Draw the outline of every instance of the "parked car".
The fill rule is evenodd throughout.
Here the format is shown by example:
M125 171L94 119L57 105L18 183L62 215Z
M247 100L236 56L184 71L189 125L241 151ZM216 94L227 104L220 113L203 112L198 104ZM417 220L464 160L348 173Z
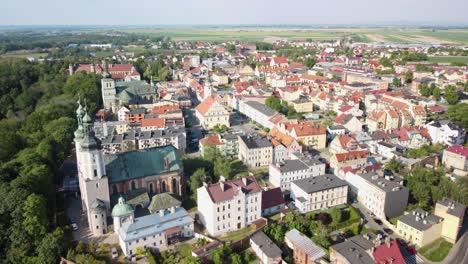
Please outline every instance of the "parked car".
M112 259L114 259L118 257L118 252L116 248L114 246L111 250Z
M78 227L76 223L72 223L71 226L73 231L77 231L78 229Z
M383 229L384 231L385 232L389 235L393 234L393 230L392 230L388 228L385 228Z
M373 219L378 225L382 225L384 223L380 220L375 218Z

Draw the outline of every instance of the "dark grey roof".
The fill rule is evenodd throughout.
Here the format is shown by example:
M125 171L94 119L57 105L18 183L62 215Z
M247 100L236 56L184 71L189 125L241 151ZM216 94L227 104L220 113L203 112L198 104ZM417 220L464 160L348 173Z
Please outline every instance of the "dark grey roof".
M342 125L332 125L334 126L329 126L328 129L331 130L346 130L346 128Z
M258 134L247 134L249 135L245 135L239 136L242 141L246 144L249 149L256 148L261 148L272 147L272 145L270 141L268 140L266 136Z
M369 234L360 235L352 237L341 243L332 246L333 250L337 252L346 259L350 263L371 264L375 263L372 258L367 252L369 250L374 246L373 240L375 239L375 235L368 233Z
M328 175L322 175L314 177L307 178L294 181L291 183L296 185L301 189L307 193L311 193L324 190L331 189L339 187L347 186L346 182L331 174L326 174Z
M255 235L251 237L251 241L253 241L267 257L272 258L281 258L282 251L281 250L270 238L263 233L263 231L258 231Z
M272 116L276 114L277 112L274 110L259 102L255 101L247 101L246 104L250 106L256 110L267 116Z
M423 231L429 229L429 228L443 220L443 219L430 213L425 211L425 210L418 208L400 217L399 220L400 221L418 230Z
M285 173L295 171L303 170L307 170L308 168L309 167L300 160L285 160L276 165L280 171L280 172Z
M406 187L399 183L403 181L400 177L390 176L389 175L386 179L383 175L378 175L378 174L374 172L370 172L368 173L362 173L358 174L358 175L374 185L375 186L386 192L390 192L395 191L404 190L408 191L407 187Z
M466 208L466 206L451 199L445 198L444 199L438 202L438 203L447 207L448 207L447 213L454 216L461 218L463 218Z

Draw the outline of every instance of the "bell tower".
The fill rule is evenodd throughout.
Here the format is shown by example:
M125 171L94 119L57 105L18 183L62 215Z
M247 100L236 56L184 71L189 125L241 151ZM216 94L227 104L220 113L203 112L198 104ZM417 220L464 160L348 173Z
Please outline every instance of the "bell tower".
M107 78L109 77L107 76L101 80L101 86L104 109L107 111L112 109L113 111L114 109L111 108L115 107L117 97L116 94L117 94L115 82L116 81L111 78Z
M96 217L92 217L96 211L96 206L91 206L99 203L100 218L105 220L110 209L110 198L108 182L105 169L103 153L99 141L94 135L93 122L87 111L87 106L82 107L79 100L77 112L78 128L75 132L75 142L77 159L78 175L83 210L87 213L90 229L96 237L103 234L108 230L102 230L108 225L105 223L103 224L101 219L96 225Z
M207 97L212 96L212 88L211 81L209 75L208 75L205 82L204 87L204 94L203 99L206 99Z

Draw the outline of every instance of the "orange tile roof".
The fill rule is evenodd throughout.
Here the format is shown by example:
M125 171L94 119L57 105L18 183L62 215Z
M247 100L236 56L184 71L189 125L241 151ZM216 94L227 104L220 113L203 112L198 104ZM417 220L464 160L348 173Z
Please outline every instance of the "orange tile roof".
M215 102L215 98L213 96L209 96L200 103L195 109L197 111L203 116L204 116Z
M144 127L154 126L160 128L164 128L165 126L165 119L163 118L145 118L141 120L141 126Z
M341 153L335 154L336 158L338 162L341 162L353 159L362 158L368 157L367 156L368 153L367 150L361 150L359 151L354 151L343 153Z
M163 106L157 106L153 107L151 114L164 114L171 111L180 110L180 109L179 105L165 105Z
M324 126L320 125L315 125L314 123L310 122L299 122L295 124L291 123L285 123L285 126L287 130L294 130L295 134L298 136L306 136L319 135L326 134L326 129Z
M224 143L220 141L219 135L215 134L211 134L213 135L208 135L204 138L200 140L201 144L205 146L208 145L223 145Z
M274 128L270 131L269 135L276 140L287 147L291 146L293 144L294 140L294 138L279 131L278 129Z

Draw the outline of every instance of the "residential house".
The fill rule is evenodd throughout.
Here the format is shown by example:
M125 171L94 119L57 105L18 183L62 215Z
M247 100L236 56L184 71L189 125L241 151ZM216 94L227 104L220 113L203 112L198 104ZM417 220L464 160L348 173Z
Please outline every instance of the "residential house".
M398 219L397 224L396 230L398 235L403 237L406 240L415 245L419 247L423 247L433 242L439 238L441 234L442 230L443 222L443 218L437 216L428 212L418 208L402 216Z
M239 148L238 157L243 163L249 167L255 167L268 166L273 160L273 148L271 143L266 136L259 134L249 134L245 135L238 136L239 140Z
M350 135L343 134L339 134L330 142L329 147L329 151L331 154L342 153L358 150L360 148L359 145L354 136Z
M280 187L284 191L290 191L290 183L293 181L303 179L310 177L314 177L325 174L326 165L316 158L308 157L305 155L298 155L292 159L282 161L282 162L270 164L269 169L269 180L272 185L276 187Z
M306 213L312 211L325 209L347 203L348 186L346 182L331 174L323 175L297 180L291 182L291 193L290 195L294 202L300 213Z
M302 146L292 137L282 132L275 128L269 131L268 137L272 144L274 148L274 152L273 163L277 163L285 159L289 159L292 153L302 152Z
M436 203L434 214L439 217L443 218L443 224L441 234L442 237L451 243L455 243L458 239L464 221L464 217L466 209L466 206L451 199L445 198Z
M196 113L196 117L200 120L200 124L206 129L211 129L216 126L225 126L230 127L229 118L230 115L225 106L222 105L219 101L219 97L215 96L209 96L203 100L195 109Z
M447 169L453 169L453 172L455 175L464 176L468 173L468 147L460 145L452 145L443 151L442 163L444 164Z
M331 263L340 264L353 264L357 263L362 264L376 264L373 258L371 255L375 246L380 239L381 238L377 239L376 235L370 233L366 233L366 234L354 236L349 238L342 242L334 245L330 247L330 259Z
M205 227L210 235L217 236L246 227L251 223L257 220L261 217L262 195L262 191L254 176L252 176L226 181L222 176L218 183L212 184L205 184L197 190L197 204L202 205L198 207L198 214L201 222Z
M278 264L282 263L282 257L281 259L282 252L280 248L267 236L262 232L264 231L260 231L253 235L250 239L250 247L260 260L262 264Z
M238 158L238 136L231 134L227 133L225 134L214 134L208 135L203 138L199 141L199 147L201 155L204 156L204 152L208 146L212 146L216 147L220 154L226 157Z
M262 193L262 216L269 216L275 214L279 212L285 208L285 201L281 188L277 187L279 188L268 189L270 190L264 190Z
M449 120L434 120L425 125L426 130L427 129L431 139L432 143L440 143L448 145L458 144L459 145L463 145L465 141L466 135L466 130L460 126Z
M353 150L355 151L350 151L346 152L333 154L330 159L330 167L334 170L336 171L344 167L353 167L353 168L362 166L366 164L367 163L368 151L366 150Z
M347 169L345 176L345 180L349 183L351 192L351 197L359 202L378 217L382 219L395 217L403 214L408 202L409 192L408 188L403 185L403 179L391 176L383 176L379 170L379 173L371 172L364 172L361 170L357 170Z
M314 123L305 121L298 121L294 122L286 122L280 124L280 130L285 131L285 133L291 136L300 142L304 145L316 149L324 149L326 146L326 130L325 126L319 125L315 125Z
M335 119L335 124L344 126L348 131L353 132L362 131L363 124L362 123L357 117L351 114L345 114L343 113Z

